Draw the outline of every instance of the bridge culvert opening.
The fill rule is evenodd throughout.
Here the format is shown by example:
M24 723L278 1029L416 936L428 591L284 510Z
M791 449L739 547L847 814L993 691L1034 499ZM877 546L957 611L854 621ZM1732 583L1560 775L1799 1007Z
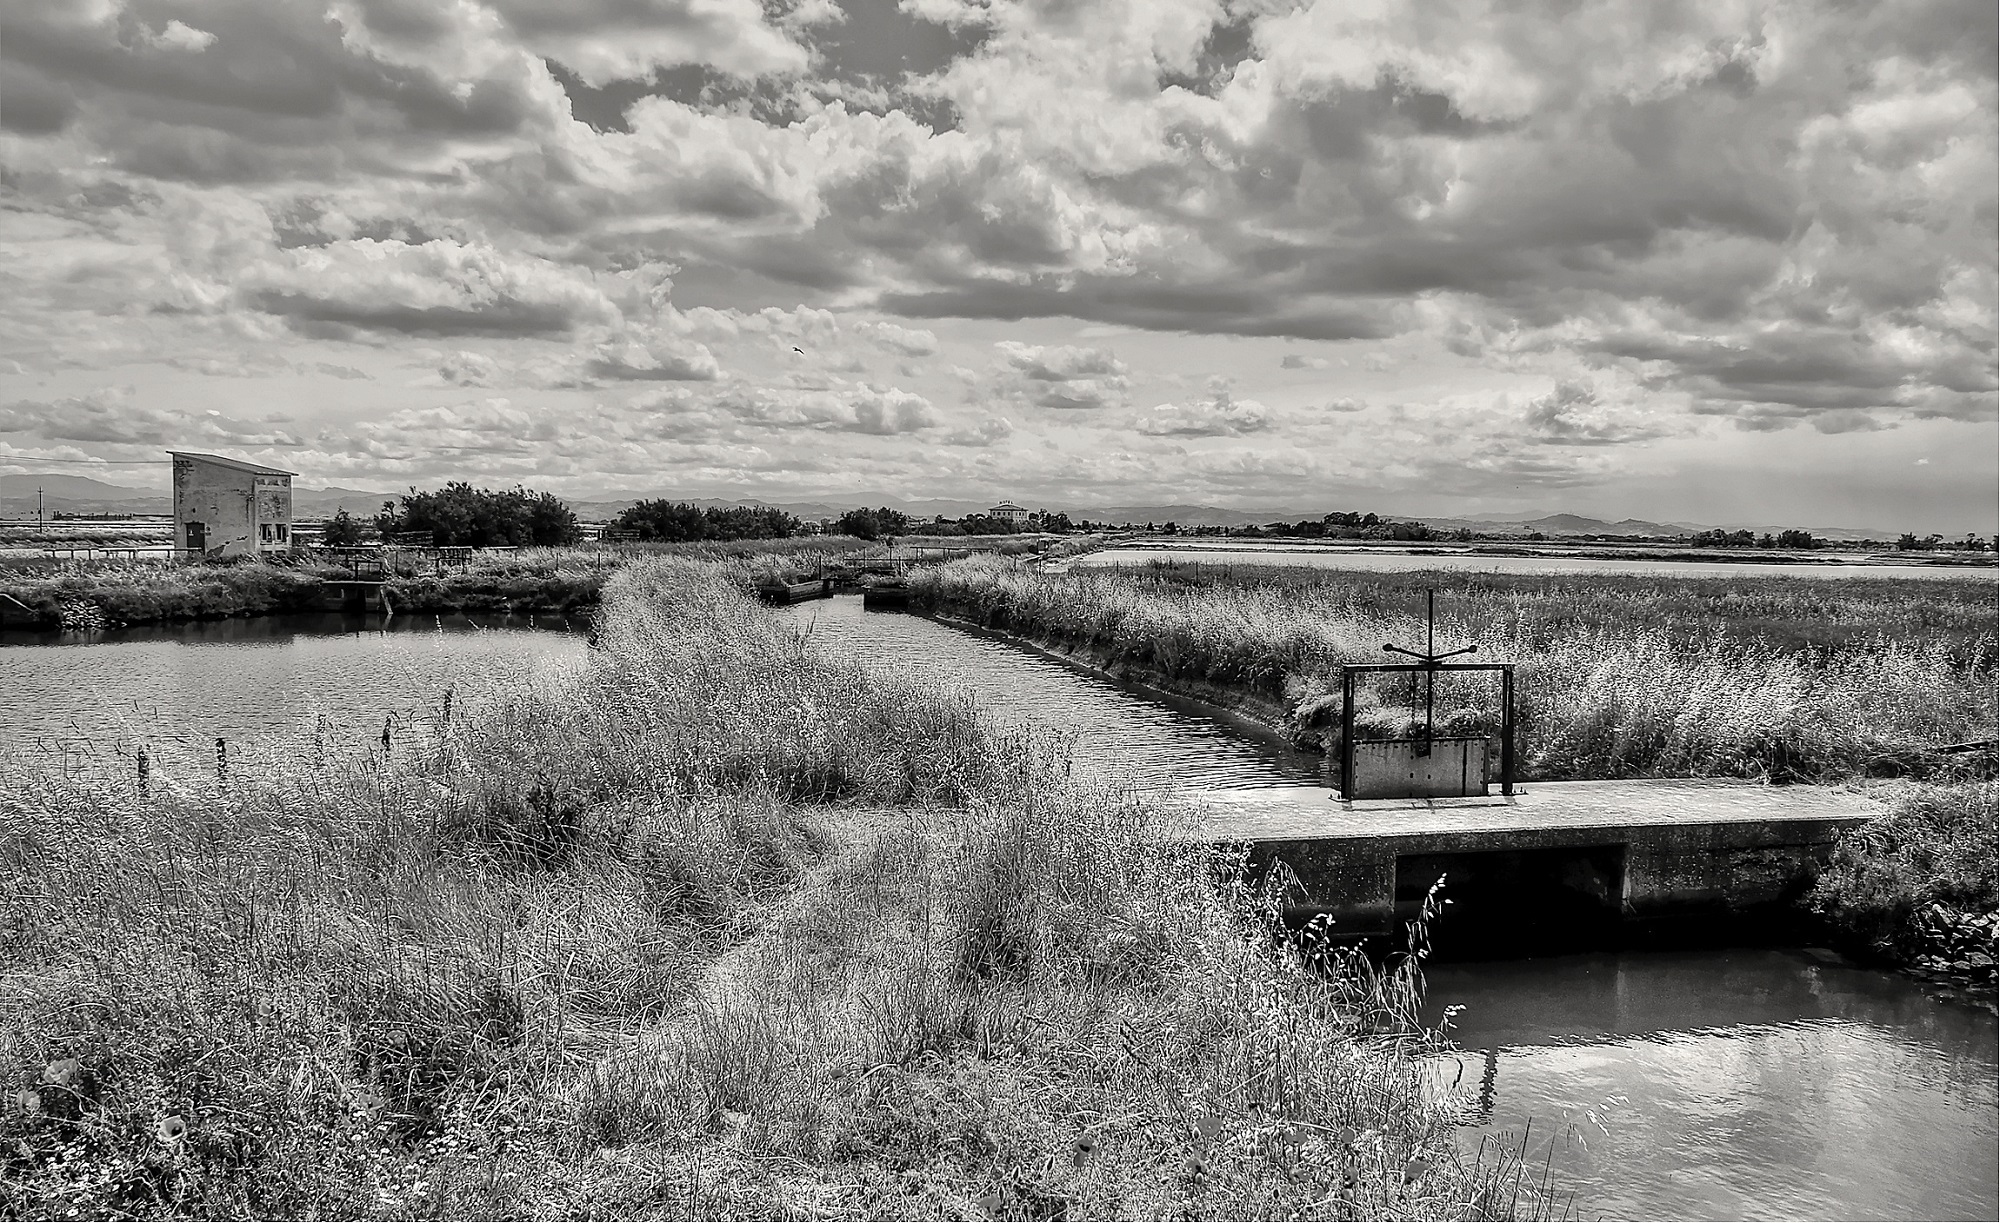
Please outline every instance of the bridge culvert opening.
M1626 845L1616 845L1404 855L1397 858L1395 908L1399 925L1415 920L1430 889L1442 878L1441 899L1451 901L1431 923L1429 935L1433 956L1444 959L1516 956L1528 952L1614 947L1620 940L1626 866Z

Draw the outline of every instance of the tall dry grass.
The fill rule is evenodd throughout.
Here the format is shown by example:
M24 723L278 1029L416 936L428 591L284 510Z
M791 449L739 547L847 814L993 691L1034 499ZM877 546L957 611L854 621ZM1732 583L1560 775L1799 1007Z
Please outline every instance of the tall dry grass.
M0 591L18 613L23 607L46 624L90 628L161 621L204 619L303 610L317 605L321 578L312 570L245 560L187 565L158 560L102 560L0 564Z
M1414 962L1384 976L1357 955L1312 956L1269 936L1269 906L1236 884L1232 864L1163 834L1165 813L1070 790L1031 792L947 814L921 810L880 821L789 907L742 961L711 977L683 1020L606 1058L591 1082L584 1114L598 1142L699 1152L706 1175L701 1211L719 1216L789 1217L800 1214L935 1218L1169 1217L1416 1218L1522 1216L1546 1212L1546 1192L1514 1196L1505 1165L1467 1162L1453 1142L1461 1107L1425 1070L1436 1039L1414 1022L1420 982Z
M1520 760L1528 777L1740 776L1831 781L1860 774L1874 760L1931 744L1995 736L1995 652L1990 583L1902 582L1889 593L1878 580L1842 595L1837 579L1777 579L1758 600L1735 588L1684 590L1657 579L1545 578L1469 581L1461 575L1322 575L1291 581L1192 579L1177 571L1041 573L985 557L915 574L911 585L919 601L1048 640L1086 644L1169 676L1246 690L1312 709L1337 692L1342 664L1384 661L1381 644L1423 642L1422 591L1430 581L1457 585L1439 601L1438 641L1447 648L1476 644L1479 658L1517 665ZM1732 618L1807 626L1828 607L1867 626L1837 646L1798 647L1731 630ZM1443 709L1461 731L1492 730L1494 700L1465 680L1440 687ZM1406 688L1380 680L1367 685L1359 722L1383 734L1401 729L1410 703ZM1954 608L1944 618L1968 631L1937 633L1901 610L1920 606Z
M1310 965L1274 944L1253 899L1226 885L1227 865L1154 834L1158 815L1068 789L1050 745L992 734L959 699L834 665L751 603L728 566L664 557L634 563L611 578L590 666L580 675L457 713L395 754L250 774L155 770L143 791L133 778L8 764L0 798L0 1215L456 1217L1134 1213L1479 1216L1536 1209L1498 1194L1498 1168L1465 1168L1450 1151L1451 1104L1418 1071L1408 975L1382 980L1361 964Z
M164 559L0 562L0 596L6 596L8 618L32 619L44 626L91 630L128 625L278 614L318 609L324 581L351 576L351 570L308 553L185 563ZM426 555L392 550L385 554L386 593L398 613L500 612L581 616L598 606L608 580L627 564L648 557L674 557L709 562L748 585L804 579L828 561L869 547L844 537L714 543L533 548L475 553L465 565L441 569Z

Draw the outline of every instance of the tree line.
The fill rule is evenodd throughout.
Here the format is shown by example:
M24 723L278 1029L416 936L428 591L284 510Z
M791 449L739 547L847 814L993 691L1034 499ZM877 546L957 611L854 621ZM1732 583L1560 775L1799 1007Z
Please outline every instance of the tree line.
M361 543L371 528L383 539L426 535L431 546L512 547L573 545L581 540L581 526L574 512L552 493L532 491L520 486L503 490L475 489L465 482L451 482L435 492L412 489L397 501L386 501L367 524L341 508L326 522L321 542L330 547L352 547Z

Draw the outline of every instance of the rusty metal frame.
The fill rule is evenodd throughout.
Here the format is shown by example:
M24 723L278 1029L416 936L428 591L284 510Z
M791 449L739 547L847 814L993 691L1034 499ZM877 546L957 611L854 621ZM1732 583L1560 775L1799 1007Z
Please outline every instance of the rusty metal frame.
M1438 672L1499 672L1502 680L1501 741L1501 791L1504 796L1513 796L1515 775L1514 663L1460 663L1420 662L1391 664L1347 664L1342 667L1341 751L1339 783L1339 795L1346 800L1353 794L1355 679L1359 674L1404 672L1434 674Z

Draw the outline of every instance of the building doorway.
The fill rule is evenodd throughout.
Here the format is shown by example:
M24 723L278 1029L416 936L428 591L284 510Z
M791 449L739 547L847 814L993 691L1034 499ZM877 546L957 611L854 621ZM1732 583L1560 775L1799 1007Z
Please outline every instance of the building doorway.
M206 552L206 534L205 523L197 521L190 521L185 524L185 546L190 551L198 553Z

